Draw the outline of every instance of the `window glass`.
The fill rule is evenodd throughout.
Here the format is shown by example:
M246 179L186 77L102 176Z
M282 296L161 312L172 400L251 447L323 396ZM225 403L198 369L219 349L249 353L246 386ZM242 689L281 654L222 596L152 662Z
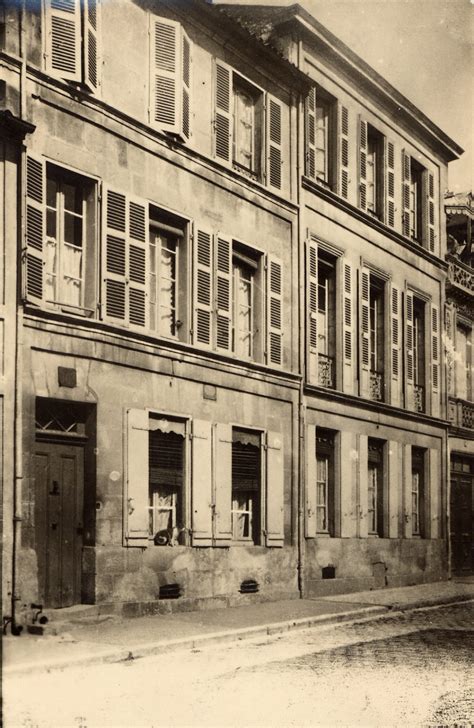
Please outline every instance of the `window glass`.
M186 239L185 235L186 223L182 220L163 212L151 210L151 215L149 241L149 291L150 325L152 330L165 337L180 338L185 335L185 330L182 324L186 316Z
M316 528L318 533L324 533L334 536L335 511L334 472L334 432L317 427L316 432Z
M372 535L384 536L384 526L383 522L384 514L384 477L383 460L384 446L383 442L369 438L368 443L368 533Z
M155 537L158 532L168 529L179 528L183 526L184 458L184 436L175 432L164 432L158 429L149 432L149 520L150 536Z
M232 527L233 539L237 541L246 541L256 544L260 543L260 514L261 492L261 455L260 434L233 428L232 441Z

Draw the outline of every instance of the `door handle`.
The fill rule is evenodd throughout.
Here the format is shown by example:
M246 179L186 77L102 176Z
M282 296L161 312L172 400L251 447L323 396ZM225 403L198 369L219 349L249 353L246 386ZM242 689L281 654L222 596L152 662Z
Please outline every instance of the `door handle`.
M51 526L52 530L56 530L58 526L58 523L57 522L53 522L52 524L51 522Z
M59 482L55 480L53 482L53 487L52 491L49 492L49 495L60 495L59 486Z

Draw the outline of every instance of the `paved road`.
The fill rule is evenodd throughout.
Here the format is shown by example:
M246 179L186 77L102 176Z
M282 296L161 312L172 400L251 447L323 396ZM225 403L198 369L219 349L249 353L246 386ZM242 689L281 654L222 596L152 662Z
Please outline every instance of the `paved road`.
M472 666L474 650L473 604L416 611L360 624L294 632L284 636L231 645L224 645L119 663L8 679L4 684L4 719L6 728L21 727L73 728L209 726L269 726L374 726L471 725L474 721L474 671Z

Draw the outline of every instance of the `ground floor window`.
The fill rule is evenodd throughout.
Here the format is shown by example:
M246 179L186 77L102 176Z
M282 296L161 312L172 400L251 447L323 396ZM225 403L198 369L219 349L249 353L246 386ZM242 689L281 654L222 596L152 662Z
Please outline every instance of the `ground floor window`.
M418 448L412 448L412 477L411 500L412 530L412 534L416 536L424 536L424 510L425 496L424 492L425 482L425 450Z
M316 434L316 466L317 470L316 485L316 527L318 533L326 533L330 535L334 535L334 436L332 432L317 427Z
M245 541L256 544L260 543L261 503L261 434L234 428L232 429L232 529L233 539L237 541Z
M383 442L373 439L369 439L368 444L368 529L369 535L377 535L383 538L384 492L384 483Z
M184 422L166 420L159 418L151 418L150 422L149 443L149 532L151 537L157 539L160 532L171 531L183 528L184 518L184 484L185 450L185 426Z

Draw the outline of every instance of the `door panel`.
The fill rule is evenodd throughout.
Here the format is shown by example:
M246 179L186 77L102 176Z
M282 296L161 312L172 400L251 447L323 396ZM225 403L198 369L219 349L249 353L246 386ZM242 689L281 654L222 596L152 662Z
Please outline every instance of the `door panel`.
M473 479L470 475L464 475L457 473L451 473L451 531L452 565L454 571L458 573L472 572L474 568L473 547L473 498L474 494Z

